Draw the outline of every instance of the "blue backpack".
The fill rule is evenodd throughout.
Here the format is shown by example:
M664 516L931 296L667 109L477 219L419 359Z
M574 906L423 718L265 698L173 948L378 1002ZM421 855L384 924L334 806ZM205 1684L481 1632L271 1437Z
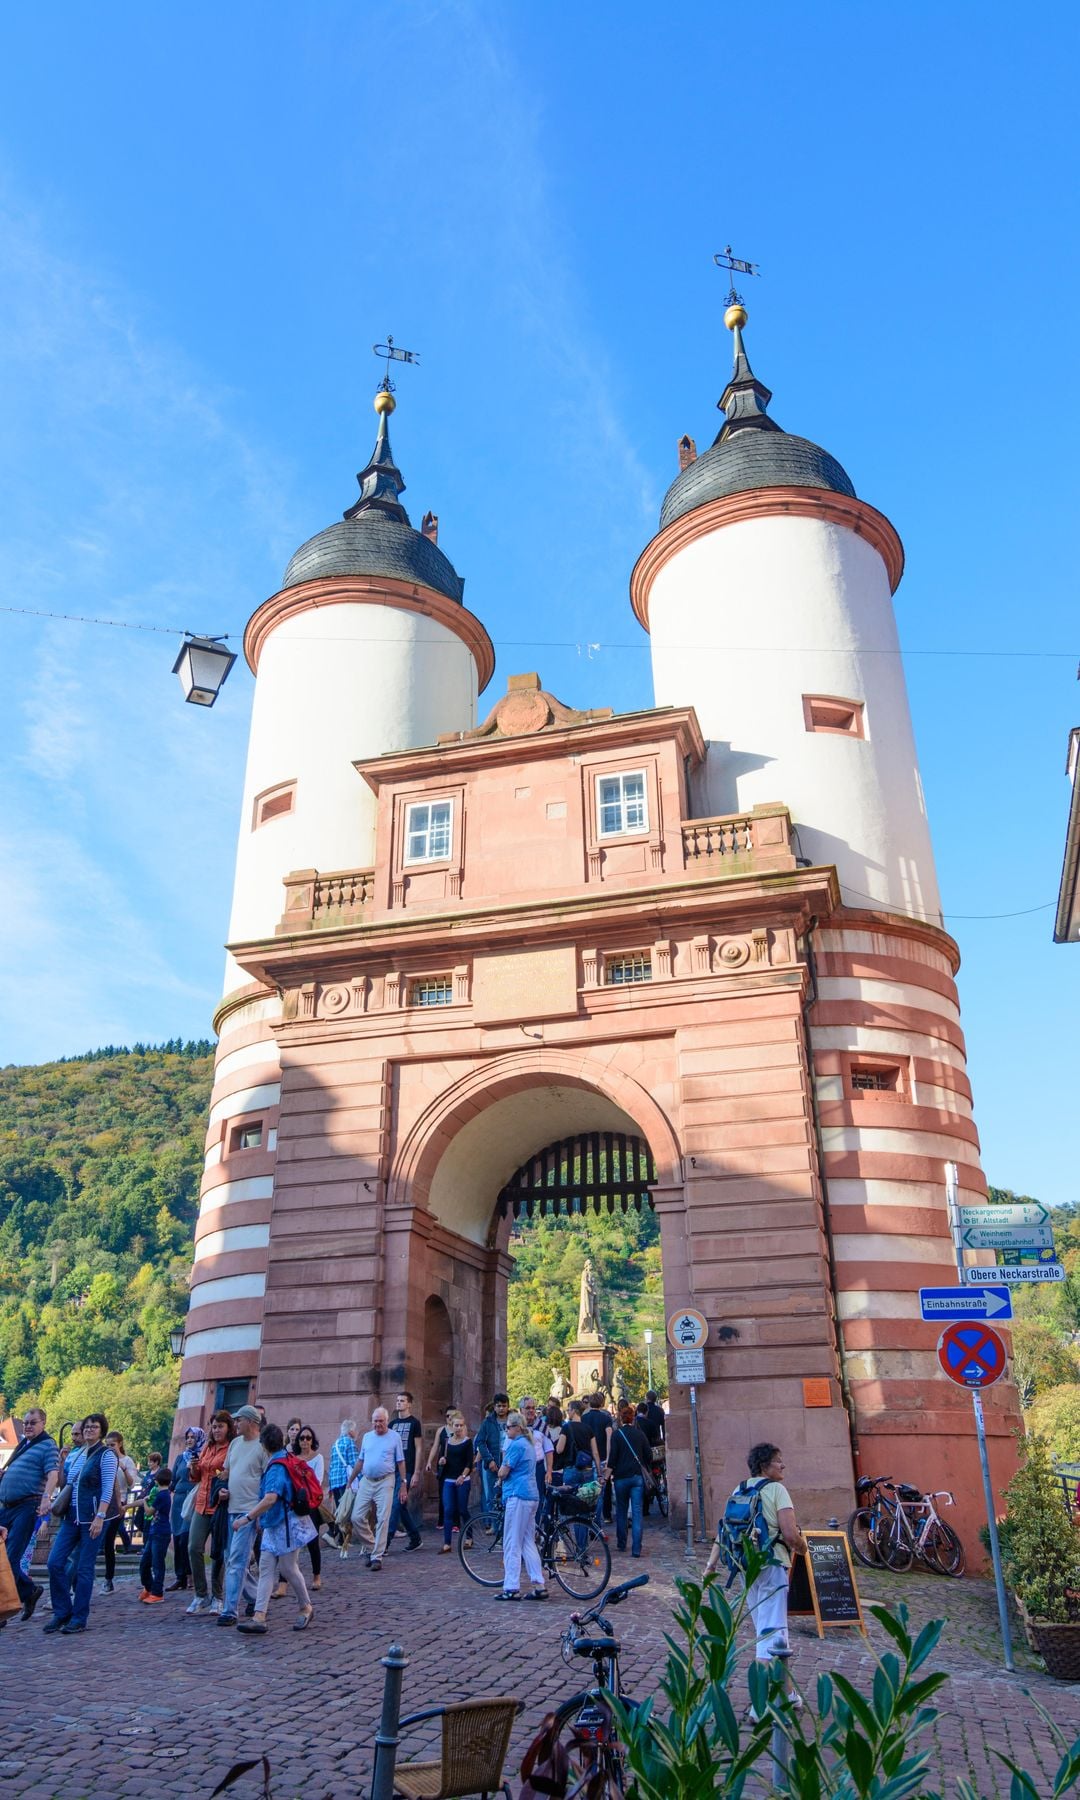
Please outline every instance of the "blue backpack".
M748 1543L771 1562L776 1560L772 1550L778 1538L771 1534L765 1518L761 1495L764 1489L771 1484L769 1477L741 1482L728 1499L717 1532L721 1559L729 1571L728 1588L738 1576L746 1574L746 1548Z

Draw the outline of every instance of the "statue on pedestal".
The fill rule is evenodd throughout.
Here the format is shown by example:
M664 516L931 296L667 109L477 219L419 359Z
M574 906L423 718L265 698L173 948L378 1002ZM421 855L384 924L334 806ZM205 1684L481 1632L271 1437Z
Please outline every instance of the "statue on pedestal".
M578 1340L589 1338L601 1338L598 1291L594 1269L590 1259L586 1259L581 1276L578 1329Z
M566 1399L572 1395L573 1390L570 1384L560 1370L553 1366L552 1371L553 1380L549 1395L549 1399L554 1401L561 1405Z

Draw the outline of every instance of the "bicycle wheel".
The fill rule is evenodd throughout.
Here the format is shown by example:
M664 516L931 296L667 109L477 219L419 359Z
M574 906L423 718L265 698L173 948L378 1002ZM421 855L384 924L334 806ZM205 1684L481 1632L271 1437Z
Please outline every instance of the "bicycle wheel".
M557 1709L555 1715L555 1731L569 1757L571 1767L565 1800L576 1800L576 1796L598 1792L605 1796L626 1791L622 1752L602 1689L593 1689L575 1696ZM605 1714L606 1720L600 1740L595 1735L598 1724L602 1724Z
M459 1531L458 1554L466 1573L481 1585L502 1587L504 1573L502 1540L504 1516L500 1510L471 1515Z
M611 1553L603 1535L593 1524L574 1525L560 1524L552 1533L548 1564L559 1585L573 1597L586 1600L598 1596L608 1584L611 1570Z
M895 1517L887 1515L879 1519L874 1541L880 1562L894 1572L904 1572L910 1569L914 1554L912 1544Z
M856 1510L850 1515L847 1525L847 1535L855 1559L867 1567L879 1567L881 1562L875 1538L878 1522L878 1516L874 1508L864 1507Z
M657 1479L657 1487L655 1498L658 1510L661 1516L666 1519L669 1515L669 1496L666 1475L661 1472Z
M962 1543L955 1531L942 1520L936 1519L931 1522L922 1546L923 1559L931 1569L946 1576L960 1578L966 1571L966 1554Z

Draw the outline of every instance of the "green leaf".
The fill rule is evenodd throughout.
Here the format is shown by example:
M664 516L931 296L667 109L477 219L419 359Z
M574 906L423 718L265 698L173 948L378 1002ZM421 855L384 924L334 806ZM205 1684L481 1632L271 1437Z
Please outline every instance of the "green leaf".
M877 1722L871 1709L863 1697L847 1678L834 1670L833 1682L848 1707L869 1739L874 1740L877 1735Z
M907 1607L901 1602L895 1614L887 1607L881 1604L872 1605L869 1609L872 1615L897 1644L906 1658L912 1650L911 1640L907 1630Z
M912 1649L908 1662L908 1673L914 1673L932 1652L940 1639L945 1624L945 1620L938 1619L929 1621L920 1632Z
M874 1771L874 1756L871 1744L857 1733L853 1732L848 1735L844 1748L845 1759L860 1795L868 1794Z

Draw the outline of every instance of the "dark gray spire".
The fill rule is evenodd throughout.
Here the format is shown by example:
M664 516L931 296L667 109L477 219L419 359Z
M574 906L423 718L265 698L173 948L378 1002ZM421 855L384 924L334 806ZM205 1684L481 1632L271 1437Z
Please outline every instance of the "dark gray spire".
M777 423L767 415L767 408L773 393L754 374L744 348L740 323L732 325L735 352L732 374L717 406L726 414L725 423L715 441L721 444L737 432L750 428L771 431L781 430Z
M360 487L360 498L342 515L347 521L369 510L407 525L411 523L398 497L405 490L405 483L395 463L389 439L388 420L393 400L390 405L380 410L378 434L372 456L365 468L357 474L357 480Z

